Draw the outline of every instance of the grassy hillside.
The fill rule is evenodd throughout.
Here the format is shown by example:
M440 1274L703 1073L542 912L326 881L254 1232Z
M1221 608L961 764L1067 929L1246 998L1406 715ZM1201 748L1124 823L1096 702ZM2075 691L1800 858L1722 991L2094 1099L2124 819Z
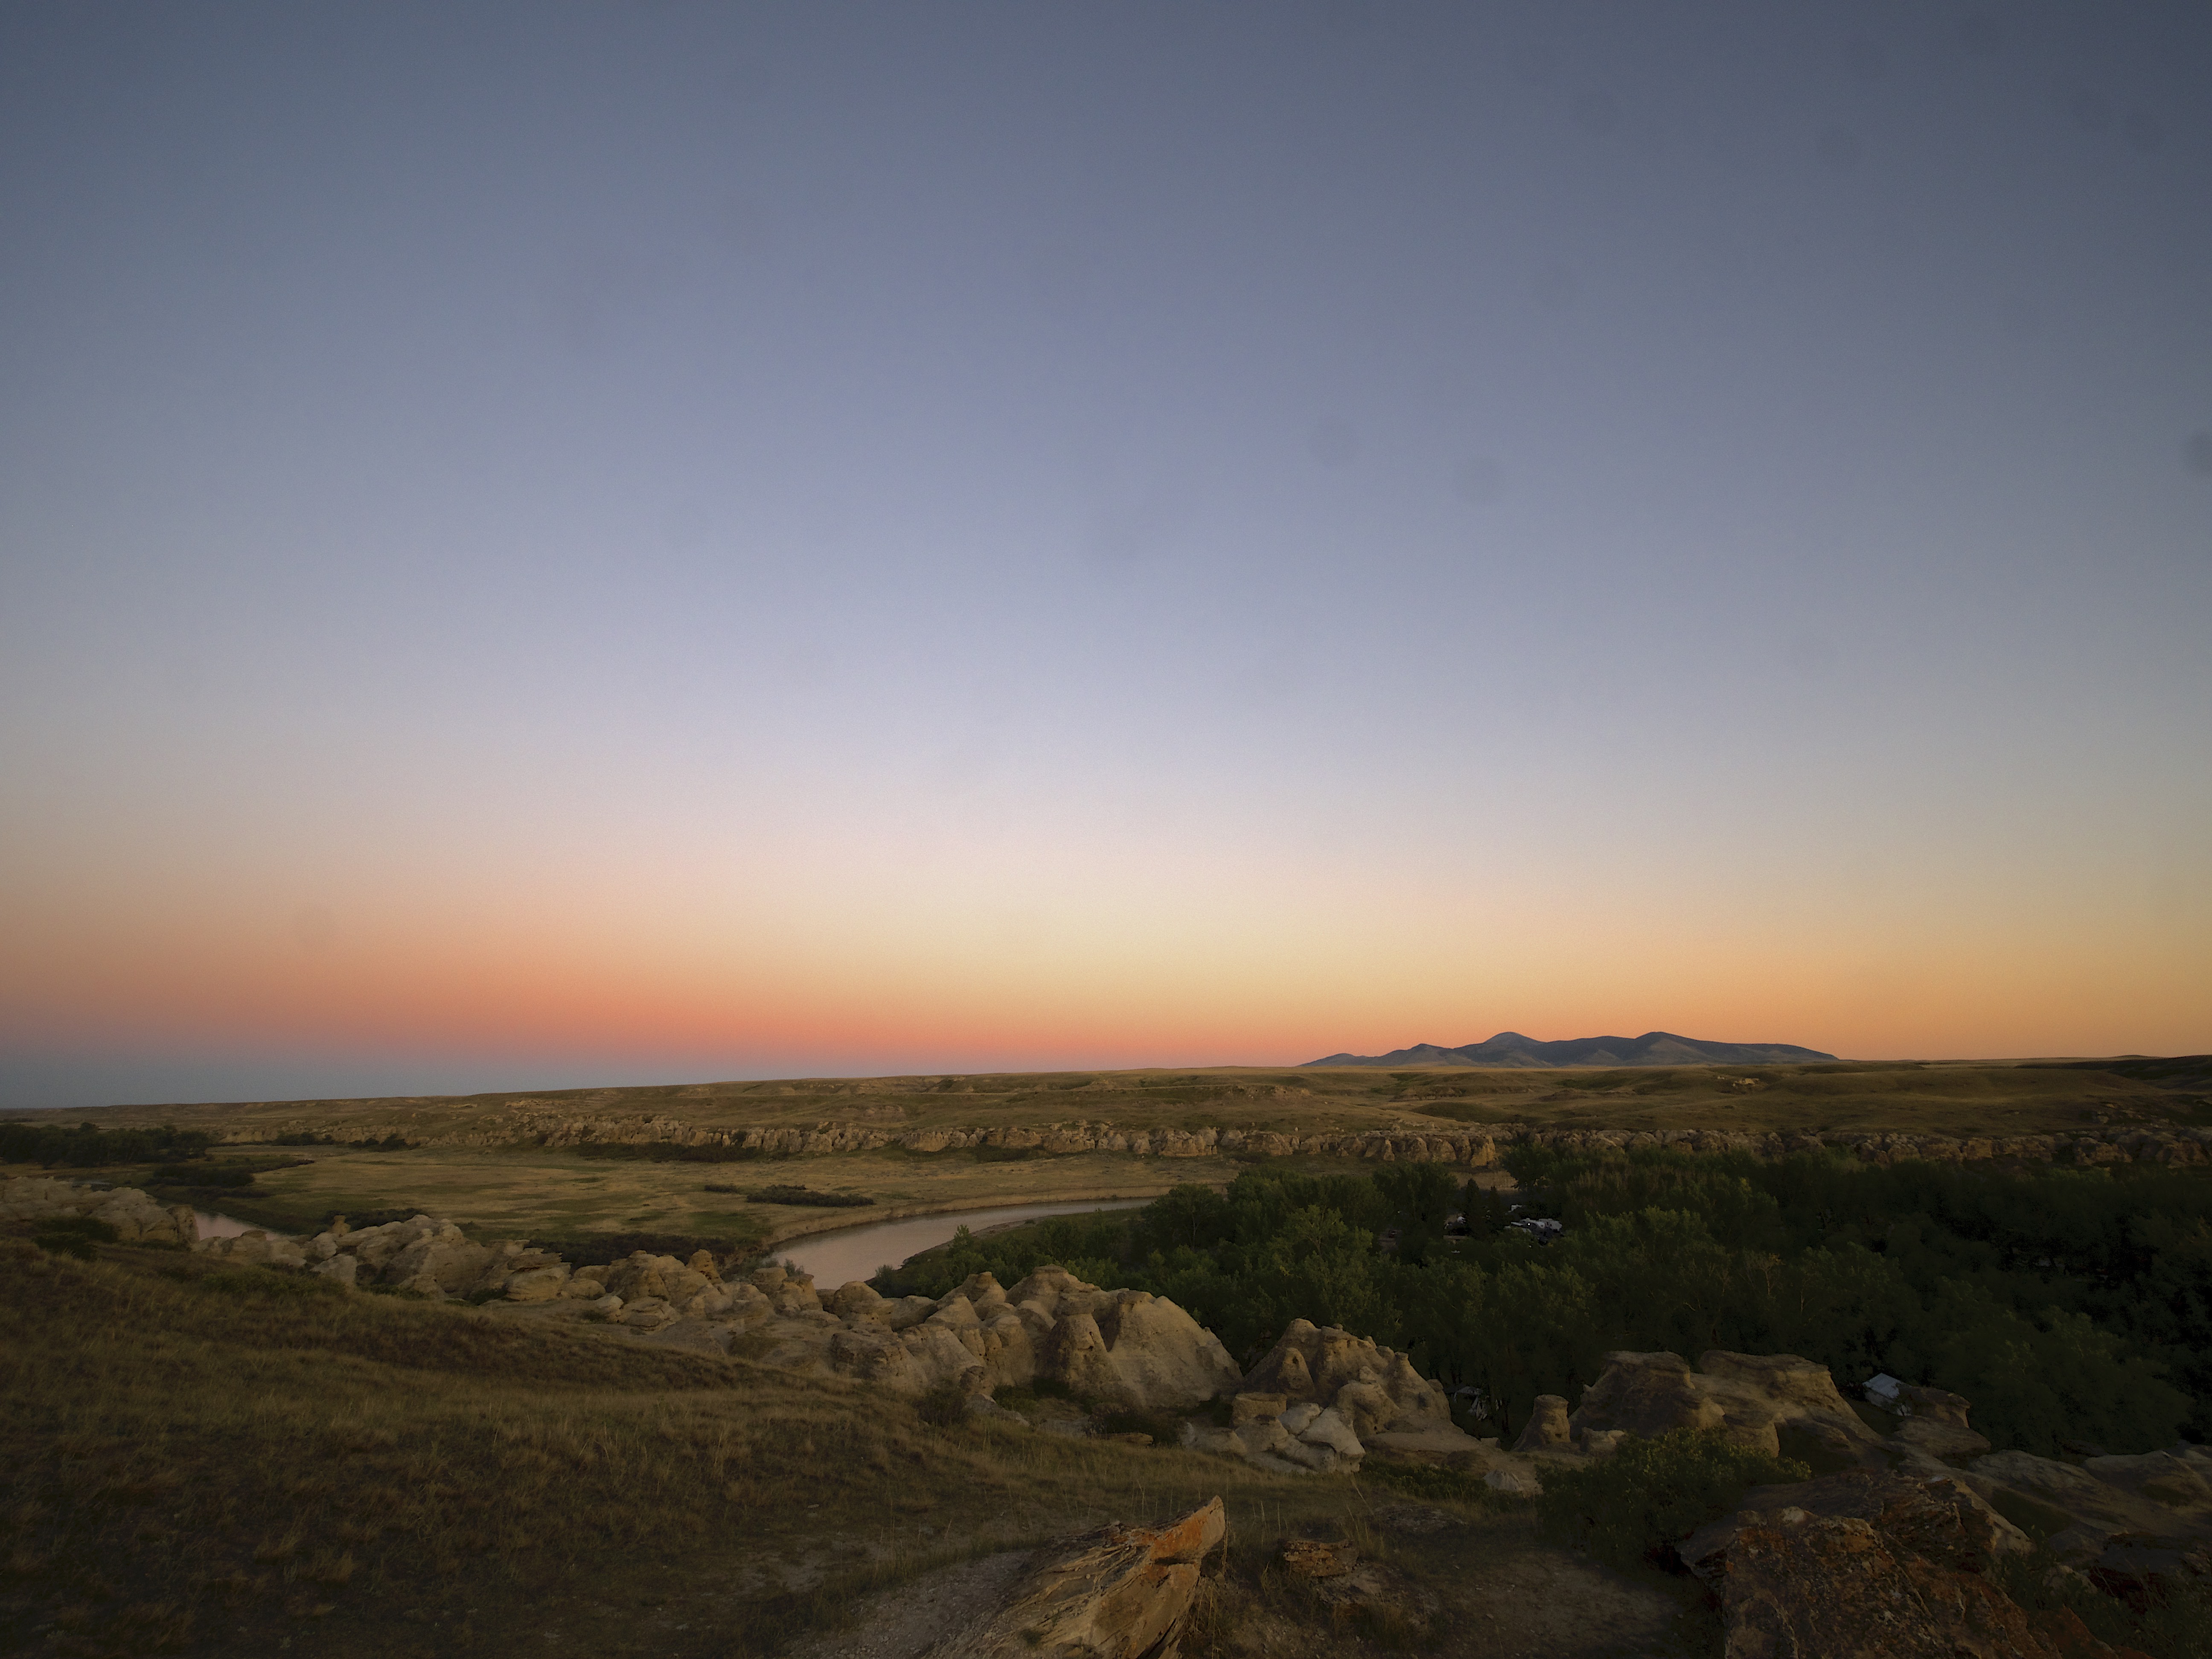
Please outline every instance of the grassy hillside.
M639 1125L671 1121L704 1129L834 1122L897 1128L1108 1122L1128 1129L1231 1127L1303 1133L1417 1127L1423 1121L1508 1121L1567 1127L1895 1131L1953 1134L2051 1133L2116 1117L2143 1121L2204 1121L2212 1090L2212 1059L2176 1060L1835 1062L1788 1066L1528 1069L1424 1068L1292 1070L1248 1068L800 1079L362 1099L115 1106L74 1115L106 1127L167 1123L236 1139L266 1139L307 1129L346 1141L388 1136L507 1141L522 1120L592 1119Z
M583 1653L675 1659L773 1653L811 1629L810 1653L833 1654L870 1601L944 1565L1117 1520L1160 1521L1220 1494L1230 1511L1232 1608L1194 1633L1193 1659L1227 1654L1241 1627L1267 1630L1272 1651L1365 1658L1377 1649L1285 1591L1267 1562L1286 1533L1351 1537L1445 1603L1443 1655L1523 1650L1573 1656L1706 1651L1712 1622L1692 1594L1651 1572L1623 1577L1546 1543L1523 1506L1486 1506L1476 1491L1422 1493L1449 1530L1394 1538L1374 1523L1395 1495L1376 1478L1272 1475L1219 1457L968 1422L940 1427L899 1397L503 1311L367 1296L176 1252L107 1246L82 1262L0 1235L0 1270L15 1337L0 1350L0 1462L9 1501L0 1517L0 1648L101 1659L164 1654L390 1659Z
M975 1552L1024 1543L1110 1516L1155 1516L1224 1491L1234 1504L1340 1509L1344 1494L1185 1455L981 1427L931 1428L908 1403L834 1382L799 1380L739 1359L658 1349L589 1330L546 1329L494 1312L362 1296L252 1268L226 1270L182 1253L109 1247L87 1263L0 1237L0 1266L16 1335L0 1352L0 1454L11 1499L1 1541L0 1640L87 1656L169 1651L374 1656L581 1651L677 1656L763 1650L794 1626L834 1618L855 1592Z

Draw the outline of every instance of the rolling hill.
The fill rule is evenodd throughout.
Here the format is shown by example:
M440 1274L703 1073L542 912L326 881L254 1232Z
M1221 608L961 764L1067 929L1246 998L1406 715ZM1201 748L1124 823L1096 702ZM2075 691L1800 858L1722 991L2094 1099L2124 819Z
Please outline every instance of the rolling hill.
M1502 1032L1485 1042L1449 1048L1423 1042L1381 1055L1365 1056L1340 1053L1304 1064L1310 1067L1459 1066L1479 1067L1527 1067L1733 1065L1833 1060L1837 1056L1796 1045L1777 1043L1742 1044L1691 1039L1659 1030L1632 1037L1610 1036L1543 1042L1514 1032Z

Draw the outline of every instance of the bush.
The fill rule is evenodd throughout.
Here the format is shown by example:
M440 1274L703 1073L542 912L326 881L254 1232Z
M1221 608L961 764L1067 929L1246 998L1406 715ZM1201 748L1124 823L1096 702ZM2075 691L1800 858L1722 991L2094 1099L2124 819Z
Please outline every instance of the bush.
M583 1142L569 1149L580 1157L591 1159L671 1162L728 1163L789 1158L793 1154L781 1152L774 1152L722 1144L688 1145L667 1142Z
M1476 1504L1488 1500L1492 1495L1480 1476L1463 1470L1418 1463L1371 1462L1362 1466L1361 1476L1413 1498Z
M1810 1477L1806 1465L1731 1443L1720 1431L1681 1429L1650 1439L1624 1438L1614 1455L1584 1470L1546 1470L1539 1511L1546 1529L1559 1540L1579 1545L1607 1564L1623 1569L1651 1559L1705 1524L1735 1510L1752 1486L1802 1480Z
M37 1163L43 1166L91 1167L182 1160L200 1156L214 1141L214 1135L203 1131L181 1131L171 1127L104 1130L88 1121L72 1127L18 1121L0 1124L0 1162Z
M921 1397L916 1405L917 1413L924 1423L940 1428L955 1426L968 1421L967 1394L957 1381L938 1383Z
M195 1282L199 1289L216 1295L301 1300L343 1299L346 1294L345 1287L329 1279L313 1275L291 1273L264 1267L218 1269L198 1276Z
M84 1260L94 1259L96 1244L118 1243L120 1233L112 1224L89 1217L70 1216L43 1218L34 1224L33 1240L42 1249Z
M829 1207L854 1207L872 1206L875 1200L871 1197L814 1191L800 1185L771 1185L752 1190L748 1195L750 1202L800 1206Z

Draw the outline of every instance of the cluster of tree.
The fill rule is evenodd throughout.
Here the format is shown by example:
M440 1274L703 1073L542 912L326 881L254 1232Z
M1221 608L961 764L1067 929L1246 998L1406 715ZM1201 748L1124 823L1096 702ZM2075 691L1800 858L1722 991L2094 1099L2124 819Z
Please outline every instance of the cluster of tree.
M1507 1200L1431 1164L1389 1165L1369 1176L1310 1177L1251 1171L1222 1192L1182 1186L1136 1214L1060 1218L983 1240L963 1237L896 1275L887 1288L938 1294L982 1267L1008 1281L1055 1259L1090 1281L1171 1296L1243 1358L1256 1357L1294 1316L1338 1326L1407 1351L1427 1375L1480 1390L1497 1428L1512 1432L1539 1392L1577 1397L1612 1349L1796 1352L1827 1365L1847 1388L1878 1371L1957 1391L1972 1401L1974 1423L1998 1445L2051 1454L2069 1440L2133 1451L2212 1433L2212 1180L2170 1171L2001 1171L1922 1164L1880 1169L1818 1154L1775 1162L1672 1152L1563 1156L1528 1149L1511 1160L1523 1212L1557 1216L1565 1235L1546 1246L1512 1229ZM1453 1212L1467 1216L1467 1237L1446 1237Z
M570 1148L580 1157L594 1159L711 1163L730 1163L785 1158L790 1154L721 1144L691 1145L667 1142L619 1142L583 1141Z
M386 1151L411 1150L417 1145L395 1132L380 1138L365 1137L350 1140L342 1140L325 1133L301 1131L279 1135L266 1144L284 1146L319 1146L347 1147L358 1150Z
M831 1207L855 1207L872 1206L876 1200L860 1195L817 1191L801 1185L774 1184L749 1191L746 1195L749 1202L799 1206ZM720 1188L709 1184L708 1190L736 1191L733 1188Z
M124 1164L179 1162L202 1156L216 1139L211 1133L169 1127L104 1129L88 1121L72 1126L19 1121L0 1123L0 1163L35 1163L44 1167L97 1168Z

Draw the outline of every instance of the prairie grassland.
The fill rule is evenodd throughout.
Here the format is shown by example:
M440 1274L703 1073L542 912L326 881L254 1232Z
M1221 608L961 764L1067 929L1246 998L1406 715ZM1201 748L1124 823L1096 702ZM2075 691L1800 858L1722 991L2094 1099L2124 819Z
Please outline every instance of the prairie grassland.
M575 1146L543 1144L549 1123L585 1124L600 1142L674 1141L682 1132L837 1124L878 1130L1104 1124L1124 1129L1440 1132L1512 1123L1559 1128L1791 1130L1957 1135L2043 1133L2101 1124L2212 1123L2212 1062L1903 1063L1538 1071L1450 1068L1085 1073L739 1083L447 1097L109 1108L82 1115L106 1127L168 1122L224 1136L219 1156L310 1133L339 1142L404 1137L409 1151L315 1144L246 1189L195 1200L290 1232L317 1230L329 1214L417 1210L458 1219L482 1237L559 1239L585 1233L635 1232L720 1241L732 1250L762 1249L804 1234L907 1214L1029 1202L1153 1196L1182 1182L1224 1185L1246 1165L1237 1156L1143 1157L1095 1152L911 1151L901 1146L724 1163L587 1156ZM743 1189L786 1182L874 1199L875 1208L837 1210L747 1203ZM1359 1169L1356 1160L1302 1155L1275 1166L1304 1174ZM159 1171L121 1168L100 1172L122 1183L149 1185Z
M315 1147L306 1162L259 1176L250 1199L210 1200L208 1206L294 1232L320 1228L325 1216L406 1209L454 1218L487 1237L557 1238L603 1231L726 1239L734 1249L758 1249L808 1233L915 1213L1034 1202L1156 1196L1182 1179L1225 1183L1240 1167L1231 1158L1164 1159L1092 1153L985 1164L963 1153L915 1155L894 1149L731 1164L586 1158L563 1150L434 1147L389 1152ZM710 1193L707 1187L751 1188L779 1181L873 1198L873 1206L836 1209L748 1202L742 1191ZM114 1170L108 1176L137 1184L149 1171Z
M939 1565L1115 1519L1155 1519L1222 1493L1247 1530L1341 1515L1363 1502L1350 1480L1287 1480L1212 1457L977 1425L932 1428L908 1402L835 1380L800 1378L738 1359L653 1348L606 1332L501 1320L464 1308L359 1295L254 1268L224 1269L180 1252L110 1248L83 1263L0 1237L0 1275L15 1328L0 1362L8 1407L0 1435L8 1499L0 1523L0 1638L81 1656L185 1651L369 1656L580 1651L681 1656L768 1651L797 1628L838 1620L860 1593Z
M2203 1121L2212 1061L2126 1060L2059 1064L2021 1061L1840 1062L1784 1066L1537 1069L1238 1068L800 1079L405 1097L111 1107L81 1115L105 1127L167 1122L247 1140L306 1128L346 1140L390 1134L500 1146L515 1140L518 1114L620 1121L672 1121L705 1130L841 1123L885 1128L1029 1127L1082 1121L1135 1129L1227 1127L1300 1133L1412 1128L1449 1123L1522 1123L1555 1127L2021 1133L2070 1129L2112 1113L2147 1120Z

